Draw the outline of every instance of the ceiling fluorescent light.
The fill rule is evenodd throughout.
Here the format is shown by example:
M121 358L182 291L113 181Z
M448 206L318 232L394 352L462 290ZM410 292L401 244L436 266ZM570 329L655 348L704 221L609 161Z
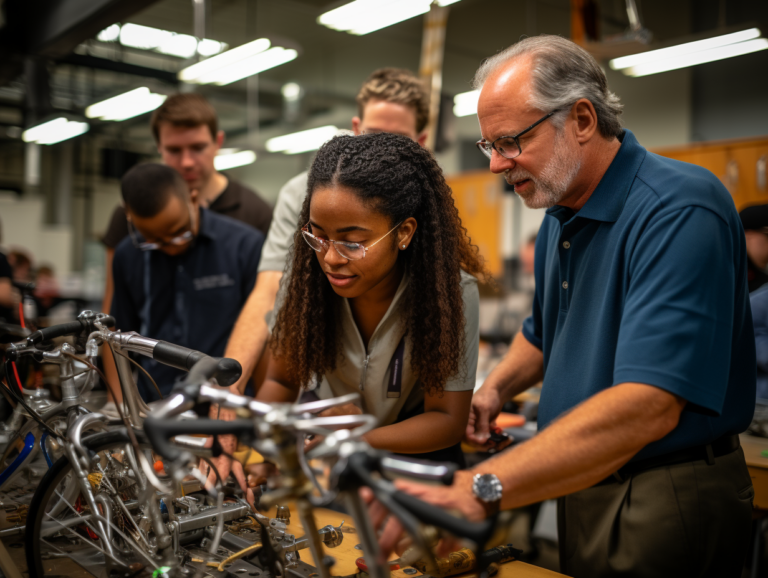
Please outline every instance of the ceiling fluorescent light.
M768 39L764 38L756 39L684 55L679 57L641 64L621 70L625 75L637 77L678 69L729 58L768 49Z
M198 40L193 36L176 33L151 27L129 24L122 25L114 24L101 31L97 36L97 40L104 42L114 42L119 40L122 45L145 50L153 50L161 53L184 58L190 58L196 53L208 57L215 55L223 51L229 46L225 43L209 39Z
M699 52L718 48L754 39L759 38L761 33L756 27L751 29L682 44L666 48L658 49L622 57L611 60L609 64L612 69L621 70L640 65L679 57Z
M298 52L293 49L286 49L282 47L273 47L268 50L219 70L214 71L207 75L198 78L195 82L202 84L226 85L294 60L298 56Z
M357 35L363 35L414 17L429 12L432 0L356 0L321 15L318 19L319 23L329 28ZM454 3L459 0L439 0L438 4L442 6Z
M143 49L147 50L156 48L173 37L173 33L168 31L158 29L129 23L122 26L119 39L121 44L134 48Z
M209 57L219 53L223 51L227 48L227 44L213 40L209 39L203 39L198 42L197 52L202 56Z
M26 142L30 142L48 145L57 143L83 134L89 130L89 123L81 122L71 121L64 117L60 117L55 119L41 124L28 129L22 133L22 139Z
M155 110L166 100L166 95L152 93L147 87L141 87L111 98L110 98L87 107L85 113L88 118L98 118L105 121L121 121Z
M104 42L114 42L119 39L120 33L121 28L119 24L113 24L103 30L97 35L97 40Z
M272 138L266 142L266 147L269 152L282 152L286 154L295 154L319 149L323 144L335 136L338 131L338 127L329 125L321 127L298 132Z
M198 40L193 36L182 34L175 34L158 46L156 50L161 53L176 56L182 58L190 58L195 55L198 49Z
M453 112L455 116L460 117L472 115L477 113L477 108L480 92L478 89L473 91L457 94L454 98L454 103Z
M261 38L222 53L217 56L207 59L182 70L178 74L179 80L191 83L197 83L197 79L228 66L265 51L269 49L271 45L270 39Z
M250 150L246 150L235 152L230 149L220 149L219 153L214 159L214 166L217 171L222 171L253 163L257 157L256 153ZM222 152L226 150L228 152Z
M455 3L461 0L437 0L437 4L442 7L444 7Z

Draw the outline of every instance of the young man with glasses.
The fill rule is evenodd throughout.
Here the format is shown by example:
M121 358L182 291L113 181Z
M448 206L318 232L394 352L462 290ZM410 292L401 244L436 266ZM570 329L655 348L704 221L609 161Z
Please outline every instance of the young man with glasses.
M560 572L576 578L708 576L739 576L750 541L753 489L738 436L750 424L755 404L755 345L747 282L747 253L742 228L730 194L714 175L699 167L650 154L620 122L621 107L597 61L581 47L559 36L529 37L486 61L476 73L482 151L490 158L490 171L504 176L527 206L548 209L536 241L534 270L536 285L533 311L505 357L473 396L466 440L489 445L489 430L504 403L542 380L536 437L457 475L449 488L399 482L399 488L445 509L458 510L473 521L495 512L558 497ZM386 554L396 543L401 529L391 521L379 540Z
M144 164L130 170L120 183L130 234L116 248L113 268L115 291L111 311L120 330L138 332L147 337L164 340L215 356L222 356L232 327L254 284L264 238L261 232L240 222L201 207L198 191L190 191L178 172L164 165ZM140 362L153 378L163 396L171 390L175 381L183 372L141 356ZM153 385L140 373L139 389L144 399L151 402L159 397Z
M272 219L272 209L258 193L227 175L215 169L214 162L219 150L224 142L225 134L219 127L216 111L202 95L191 93L171 95L151 116L150 128L163 163L173 168L179 173L190 190L197 191L200 206L247 224L266 235ZM113 255L116 247L129 233L124 206L117 206L114 210L102 241L106 247L106 281L103 308L108 311L114 289L111 273Z

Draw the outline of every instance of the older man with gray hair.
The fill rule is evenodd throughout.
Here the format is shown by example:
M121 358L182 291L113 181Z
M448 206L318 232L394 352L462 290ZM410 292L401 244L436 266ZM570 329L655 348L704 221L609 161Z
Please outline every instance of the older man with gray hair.
M755 348L747 285L747 259L743 232L730 195L713 174L699 167L659 157L645 150L630 131L621 128L619 98L608 90L606 77L593 57L572 42L554 35L527 38L483 63L474 81L481 90L478 111L482 137L477 146L489 159L491 172L503 174L527 206L547 209L535 250L536 291L533 311L505 357L473 398L467 441L490 447L488 431L505 402L543 379L537 437L457 475L453 485L442 489L399 481L399 488L444 508L458 510L473 521L495 512L557 497L561 571L573 577L739 576L749 540L753 490L737 435L749 425L755 398ZM401 530L391 521L382 533L381 546L388 552ZM371 506L375 525L385 517L380 506Z

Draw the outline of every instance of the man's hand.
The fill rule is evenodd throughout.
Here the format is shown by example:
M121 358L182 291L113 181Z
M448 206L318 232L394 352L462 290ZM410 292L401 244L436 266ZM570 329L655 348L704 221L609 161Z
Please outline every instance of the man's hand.
M470 444L487 450L495 446L494 442L489 440L490 433L501 410L503 403L497 389L487 382L472 397L471 409L465 434L465 441Z
M440 486L428 485L402 480L395 480L396 488L444 510L457 513L473 523L485 519L485 510L471 491L473 475L470 471L458 471L454 477L454 483L450 486ZM379 563L383 564L397 548L403 538L403 528L397 519L389 514L382 504L375 500L371 491L365 487L360 493L369 506L369 516L376 532L384 525L384 528L379 537L380 555ZM444 540L438 545L437 554L442 557L461 547L457 540Z

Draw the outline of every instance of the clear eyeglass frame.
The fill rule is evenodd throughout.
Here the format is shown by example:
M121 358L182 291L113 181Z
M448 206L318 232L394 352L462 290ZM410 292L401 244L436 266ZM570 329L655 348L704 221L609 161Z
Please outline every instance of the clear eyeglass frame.
M182 234L165 241L152 242L146 241L140 241L139 236L130 218L127 219L128 229L133 245L141 251L151 251L158 250L165 246L182 246L191 242L194 238L194 233L189 229ZM190 227L194 228L194 214L191 208L188 206L190 217Z
M309 222L301 229L302 235L307 244L316 252L327 252L331 245L333 246L339 256L347 260L358 260L364 258L369 250L394 231L402 224L402 220L386 234L367 246L360 243L354 243L322 239L312 234L309 229L311 227Z

